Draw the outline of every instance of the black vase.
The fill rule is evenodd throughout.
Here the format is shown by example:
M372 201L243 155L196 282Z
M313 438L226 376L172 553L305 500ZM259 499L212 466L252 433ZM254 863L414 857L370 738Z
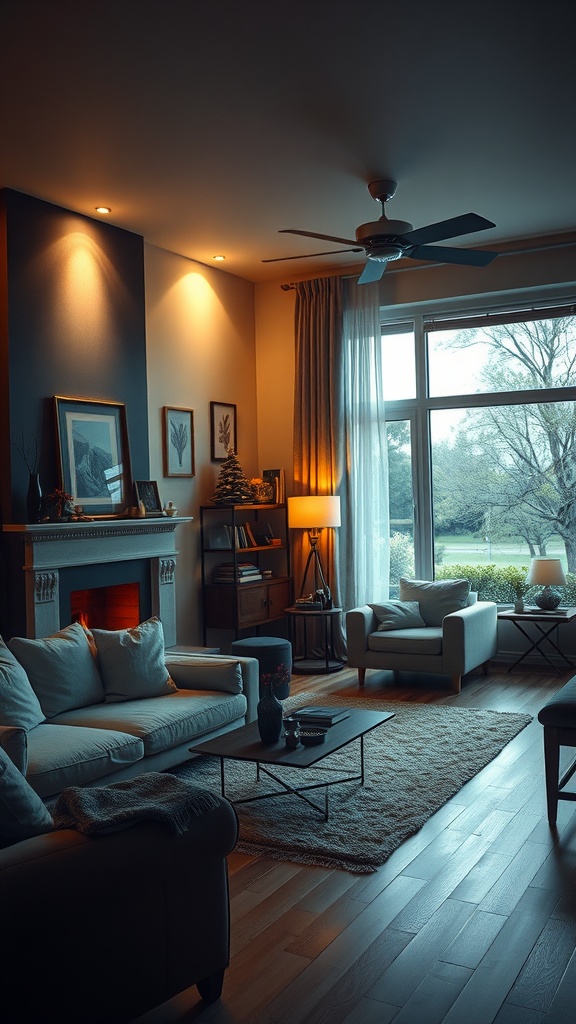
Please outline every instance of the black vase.
M277 742L280 736L282 730L283 716L282 705L273 693L267 692L260 700L257 706L258 725L261 741L265 744L273 744Z
M30 473L26 499L27 519L28 523L39 523L41 516L41 510L42 492L38 473Z

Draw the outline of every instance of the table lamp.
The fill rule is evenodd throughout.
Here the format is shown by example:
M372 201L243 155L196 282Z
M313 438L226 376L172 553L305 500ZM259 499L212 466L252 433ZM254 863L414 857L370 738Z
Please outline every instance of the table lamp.
M559 558L549 557L536 557L531 560L531 564L527 578L527 583L534 586L539 585L543 586L543 590L535 599L535 604L544 611L554 611L560 603L561 597L553 587L566 585L566 578Z
M331 598L318 547L321 530L325 528L335 528L341 526L340 505L340 496L323 495L291 497L288 498L288 522L290 528L307 530L310 544L310 550L304 571L300 593L300 598L304 596L309 568L313 565L314 588L311 594L315 595L317 590L321 589L324 594L324 608L331 608Z

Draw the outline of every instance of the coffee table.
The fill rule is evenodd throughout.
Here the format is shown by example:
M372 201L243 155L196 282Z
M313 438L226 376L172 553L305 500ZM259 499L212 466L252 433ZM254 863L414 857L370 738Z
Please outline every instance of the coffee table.
M221 794L235 804L247 803L280 796L288 793L299 797L324 816L324 820L328 820L329 814L328 794L329 786L357 780L363 785L365 777L364 748L364 735L395 717L393 712L372 711L350 708L348 717L329 727L324 743L306 747L301 744L295 749L286 748L283 734L275 744L265 746L260 739L257 722L250 723L207 741L194 744L190 749L190 753L214 756L220 758ZM271 766L305 769L315 765L318 770L330 773L339 773L340 769L318 764L331 754L355 740L359 740L359 768L357 773L340 774L325 781L297 786L290 785L271 770ZM235 800L226 794L225 765L226 759L251 762L256 765L256 782L262 773L277 783L280 789L275 791ZM324 788L324 808L305 796L304 792Z

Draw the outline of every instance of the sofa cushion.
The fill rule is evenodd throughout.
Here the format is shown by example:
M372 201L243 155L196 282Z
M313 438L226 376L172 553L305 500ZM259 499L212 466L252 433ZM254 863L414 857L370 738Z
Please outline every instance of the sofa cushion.
M442 627L426 627L418 629L391 630L371 633L368 638L368 649L372 651L426 656L431 655L442 655Z
M52 830L54 826L52 818L45 805L4 751L0 747L0 845L5 845L32 837Z
M162 623L158 618L153 617L135 627L114 631L96 629L92 630L98 656L98 662L103 682L106 702L112 703L159 696L174 692L176 688L166 667L164 655L165 648Z
M9 648L25 669L33 689L37 696L45 716L49 719L67 710L100 702L104 699L103 685L84 629L79 623L74 623L44 639L11 638Z
M25 670L0 637L0 721L2 725L13 726L27 730L33 728L45 720L45 716L43 712L39 701L31 685Z
M382 631L422 627L426 625L419 612L419 606L417 601L402 601L392 600L383 603L370 605L379 621L378 630Z
M229 659L207 658L179 656L166 656L166 665L172 679L179 688L195 688L200 687L216 691L239 693L243 692L243 680L240 662Z
M52 796L68 786L86 784L140 760L144 753L143 742L137 737L128 733L96 728L75 728L52 722L39 725L28 733L28 761L27 778L36 792L44 798ZM77 709L79 715L83 709Z
M59 717L58 721L64 729L70 726L86 726L97 729L116 730L138 737L143 745L145 756L157 753L200 737L213 730L226 727L235 722L241 724L247 709L247 701L243 694L186 690L178 689L169 695L145 700L140 699L118 703L106 703L90 708L75 709Z
M443 618L448 614L461 609L467 605L470 591L470 582L462 579L431 581L432 582L400 578L400 597L402 601L417 601L422 618L427 626L441 626Z

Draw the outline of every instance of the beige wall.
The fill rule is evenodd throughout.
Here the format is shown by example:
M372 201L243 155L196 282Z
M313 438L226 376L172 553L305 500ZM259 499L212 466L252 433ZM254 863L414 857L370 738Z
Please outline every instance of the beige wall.
M210 400L237 405L238 457L247 477L257 475L258 461L255 339L253 285L241 279L146 244L145 249L145 273L150 465L151 478L158 481L162 503L172 499L181 515L194 516L194 522L177 527L178 560L176 585L178 643L202 644L199 506L210 500L221 465L210 461ZM162 412L165 405L194 409L195 451L195 477L182 479L163 477L162 436Z

